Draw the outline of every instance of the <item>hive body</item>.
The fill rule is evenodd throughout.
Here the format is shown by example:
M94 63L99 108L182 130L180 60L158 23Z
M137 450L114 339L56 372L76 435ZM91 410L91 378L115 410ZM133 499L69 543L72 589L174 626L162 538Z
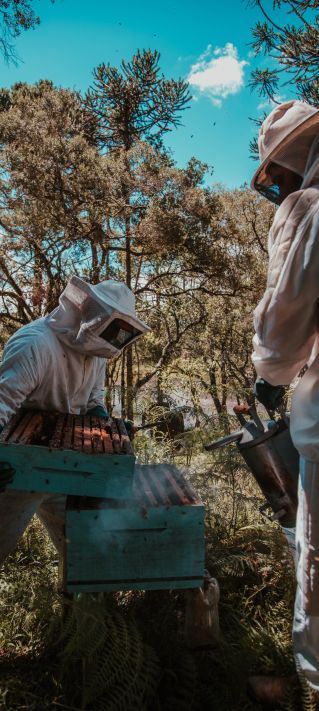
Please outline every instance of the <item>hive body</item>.
M140 589L195 588L202 584L204 572L204 508L201 500L176 468L167 464L137 465L123 421L101 418L28 411L21 411L11 421L0 436L0 460L11 463L16 472L9 489L67 494L65 524L65 548L62 564L63 587L68 593Z
M125 428L123 421L86 416L63 415L50 413L29 411L20 411L9 423L0 436L0 461L10 462L15 470L15 475L12 483L8 488L19 490L116 498L125 499L131 497L135 458Z
M200 499L176 468L166 464L152 465L136 465L132 499L126 503L107 500L68 498L66 516L66 546L64 560L64 587L69 592L85 592L142 589L191 588L202 584L204 572L204 507Z

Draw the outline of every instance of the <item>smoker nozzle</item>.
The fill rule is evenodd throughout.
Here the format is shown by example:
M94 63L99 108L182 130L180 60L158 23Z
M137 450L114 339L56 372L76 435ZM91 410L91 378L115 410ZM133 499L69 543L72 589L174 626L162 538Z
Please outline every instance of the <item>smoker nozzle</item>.
M234 442L239 442L243 435L242 429L237 431L229 434L211 443L204 446L206 451L210 451L221 448L222 447Z

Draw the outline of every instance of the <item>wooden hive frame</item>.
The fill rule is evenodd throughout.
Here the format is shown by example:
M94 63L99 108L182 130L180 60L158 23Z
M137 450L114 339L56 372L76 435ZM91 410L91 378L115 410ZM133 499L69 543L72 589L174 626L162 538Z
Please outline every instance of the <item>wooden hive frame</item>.
M0 435L0 460L10 463L15 470L15 476L8 488L18 490L105 497L125 499L131 497L135 458L123 420L117 419L112 420L104 418L27 410L22 410L10 420Z

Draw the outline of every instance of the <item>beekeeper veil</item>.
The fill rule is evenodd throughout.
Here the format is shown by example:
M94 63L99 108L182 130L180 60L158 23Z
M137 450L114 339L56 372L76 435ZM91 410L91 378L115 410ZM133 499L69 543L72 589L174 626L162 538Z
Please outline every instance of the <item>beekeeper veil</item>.
M108 358L112 358L118 355L124 347L136 340L149 330L148 326L137 317L135 310L135 298L133 293L125 284L111 280L107 280L95 285L89 284L77 276L73 276L68 283L59 300L59 306L50 314L46 318L49 326L56 334L58 338L72 348L84 354Z
M317 184L319 185L319 110L302 101L289 101L276 107L263 122L259 134L258 145L261 162L251 181L251 187L276 204L280 203L279 187L273 183L267 169L272 162L287 168L302 177L301 189Z

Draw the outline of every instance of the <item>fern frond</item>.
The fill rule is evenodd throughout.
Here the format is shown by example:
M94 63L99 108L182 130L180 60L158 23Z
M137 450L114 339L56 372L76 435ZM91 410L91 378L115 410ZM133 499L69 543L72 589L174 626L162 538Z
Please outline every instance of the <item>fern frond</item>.
M281 706L283 710L284 711L299 711L296 707L294 698L292 694L288 693L287 697L282 701Z
M303 674L299 670L299 679L301 687L301 691L302 711L316 711L317 709L316 695L313 689L309 685L306 680Z
M154 650L143 642L142 636L134 622L115 610L109 608L105 600L87 595L75 599L61 636L66 642L61 656L66 669L75 662L81 662L83 671L82 704L83 708L94 711L100 708L104 711L141 711L146 705L148 699L155 695L160 675L158 660Z

